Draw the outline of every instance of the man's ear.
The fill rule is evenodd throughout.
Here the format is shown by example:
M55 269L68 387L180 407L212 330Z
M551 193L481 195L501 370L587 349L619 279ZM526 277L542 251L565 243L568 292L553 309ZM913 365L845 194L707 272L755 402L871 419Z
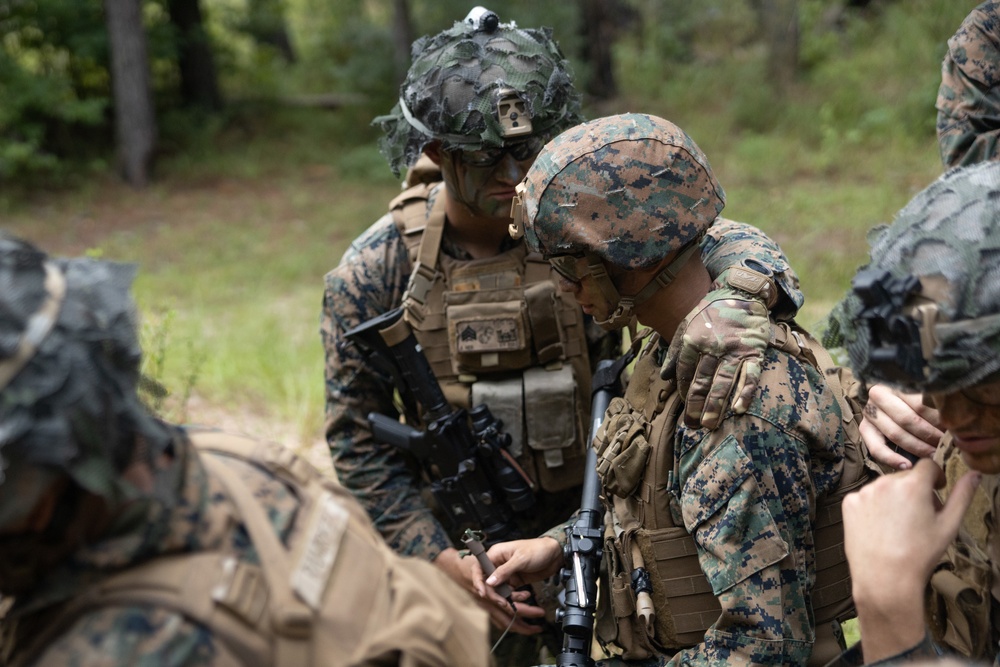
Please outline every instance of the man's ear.
M442 146L440 141L432 141L423 148L423 153L433 162L437 165L440 166L442 159Z

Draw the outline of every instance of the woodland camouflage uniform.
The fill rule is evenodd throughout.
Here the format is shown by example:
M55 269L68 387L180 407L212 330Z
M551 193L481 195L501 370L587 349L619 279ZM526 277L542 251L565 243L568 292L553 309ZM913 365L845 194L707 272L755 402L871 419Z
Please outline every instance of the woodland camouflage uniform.
M772 337L763 356L761 382L745 414L725 413L715 430L686 427L681 416L684 408L673 363L680 353L681 337L666 341L654 333L637 360L623 399L613 399L595 443L603 489L615 523L606 525L608 577L596 636L624 650L625 665L806 665L812 656L816 634L817 519L823 498L841 485L846 442L845 398L831 387L813 356L819 346L791 321L772 321ZM594 120L564 133L549 144L533 165L521 190L524 236L531 247L558 262L560 254L629 270L655 266L673 251L682 251L707 231L709 240L723 233L754 234L753 227L718 218L726 199L702 152L682 130L665 120L637 113ZM648 571L655 616L654 633L648 636L636 609L641 603L634 573L640 565ZM700 304L685 320L687 327L712 325ZM622 664L620 658L602 664Z
M948 42L948 48L942 64L942 79L937 98L937 132L942 162L948 168L997 158L1000 138L1000 69L1000 3L990 0L982 3L971 12Z

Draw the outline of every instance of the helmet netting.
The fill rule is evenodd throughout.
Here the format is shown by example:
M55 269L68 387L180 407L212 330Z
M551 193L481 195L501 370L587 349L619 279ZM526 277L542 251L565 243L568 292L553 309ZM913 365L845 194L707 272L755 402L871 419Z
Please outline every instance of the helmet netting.
M413 63L400 90L400 100L388 114L373 120L385 133L378 145L396 175L416 162L426 144L437 138L454 147L471 150L504 145L503 130L496 114L498 90L512 88L524 103L532 119L534 134L555 134L582 121L579 95L573 86L572 71L548 29L519 29L511 23L501 25L492 33L476 29L464 22L456 22L454 27L433 37L423 37L413 44Z
M16 460L65 470L84 487L103 496L114 492L116 472L124 467L138 436L150 444L150 453L162 451L170 438L165 428L151 416L136 394L141 354L136 325L136 313L129 291L136 270L133 266L81 258L51 260L65 275L66 293L54 327L39 345L36 353L6 387L0 390L0 464L5 469ZM47 256L22 241L0 236L0 363L14 354L27 322L45 298L43 263Z
M869 236L871 261L861 269L869 275L885 275L877 305L858 288L857 278L848 295L834 308L824 343L830 346L845 345L856 373L868 383L883 383L913 392L949 393L973 385L1000 370L1000 163L990 162L947 172L904 207L890 226L877 227ZM924 359L915 336L900 335L897 341L886 341L876 331L880 322L895 320L900 330L919 330L908 324L915 304L931 299L936 303L940 313L938 322L932 327L934 346L930 359ZM904 372L878 360L891 353L920 359L920 363ZM872 322L872 312L878 307L879 320Z

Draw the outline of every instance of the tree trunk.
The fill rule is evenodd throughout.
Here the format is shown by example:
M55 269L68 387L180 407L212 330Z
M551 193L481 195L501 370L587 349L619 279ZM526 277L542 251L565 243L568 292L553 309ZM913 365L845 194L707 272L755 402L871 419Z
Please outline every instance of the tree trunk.
M797 0L760 0L756 4L760 12L759 17L768 46L768 55L767 68L769 77L777 92L784 93L794 81L798 73L799 39Z
M618 91L613 65L612 48L616 33L616 21L615 10L620 3L609 0L581 0L581 33L583 38L582 59L589 67L589 75L585 84L585 91L596 99L605 100L615 97Z
M410 51L411 45L414 40L412 23L408 0L394 0L392 32L394 59L394 66L398 81L402 82L405 78L410 65Z
M199 0L168 0L169 17L177 32L178 48L178 64L181 82L181 96L184 105L201 107L210 111L219 111L222 107L222 99L219 88L212 50L204 26Z
M279 0L248 0L248 16L246 26L247 33L251 35L258 44L269 46L275 49L287 63L296 63L297 57L286 25L283 3Z
M145 30L143 26L141 0L105 0L104 7L109 40L112 86L114 102L116 141L119 166L125 181L136 188L148 185L156 139L156 123L151 90L149 64Z

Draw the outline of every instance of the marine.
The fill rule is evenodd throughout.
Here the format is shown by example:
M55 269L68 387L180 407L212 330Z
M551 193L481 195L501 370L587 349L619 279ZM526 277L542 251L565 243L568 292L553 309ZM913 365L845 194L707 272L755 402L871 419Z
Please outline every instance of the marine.
M714 328L716 313L703 308L716 286L701 259L706 235L753 232L753 227L720 217L727 198L702 151L686 132L665 119L645 114L622 114L596 119L563 133L547 144L518 188L519 202L512 229L561 273L561 287L607 327L623 326L634 316L650 332L635 345L638 355L623 398L612 399L594 443L607 517L603 530L607 570L596 636L618 656L601 664L670 665L722 664L789 665L822 664L839 653L839 622L852 614L844 559L828 559L840 546L839 495L868 478L857 452L856 417L825 350L791 319L766 311L777 291L767 275L738 265L724 273L729 288L722 303L739 312L755 312L768 319L758 387L742 412L727 410L714 430L686 424L679 360L686 331ZM552 574L562 563L561 534L555 530L544 537L495 545L487 553L498 566L486 584L519 583ZM754 326L742 332L749 348L761 331Z
M85 258L56 260L24 241L0 235L0 523L0 590L5 611L0 622L0 664L11 665L79 666L96 665L270 666L407 664L420 665L490 665L487 616L455 584L428 563L400 558L386 546L363 510L345 489L284 447L212 431L186 429L157 419L139 396L141 354L135 306L129 294L135 267Z

